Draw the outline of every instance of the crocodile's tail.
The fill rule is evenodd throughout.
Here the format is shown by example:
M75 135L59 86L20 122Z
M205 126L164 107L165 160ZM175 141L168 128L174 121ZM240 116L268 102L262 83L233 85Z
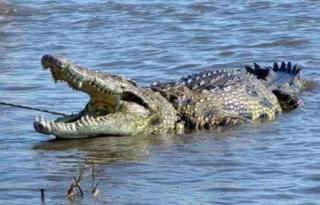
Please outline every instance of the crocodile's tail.
M254 67L247 66L245 67L247 72L252 74L256 76L258 79L262 79L267 81L268 83L273 85L277 87L286 86L290 85L291 89L295 89L293 90L298 93L305 90L310 90L314 89L317 85L316 81L310 80L306 80L301 78L300 75L302 68L297 64L292 65L290 61L286 64L287 63L283 62L279 64L278 63L274 63L272 67L262 67L254 62Z
M300 65L294 64L293 66L291 62L287 63L283 62L279 64L275 62L272 67L262 67L259 65L254 63L254 67L246 66L247 72L253 74L259 79L265 80L269 85L272 92L276 95L281 106L283 110L287 111L299 107L303 105L303 101L298 97L298 94L305 89L306 81L301 79L300 74L302 69Z
M288 84L293 85L298 83L298 81L301 81L300 76L301 70L302 70L301 66L300 66L296 64L292 65L291 61L287 63L283 62L281 64L275 63L274 63L272 67L262 67L254 62L254 67L247 66L245 67L248 73L255 75L258 79L262 79L267 81L270 85L272 85L276 87L280 87L286 84Z

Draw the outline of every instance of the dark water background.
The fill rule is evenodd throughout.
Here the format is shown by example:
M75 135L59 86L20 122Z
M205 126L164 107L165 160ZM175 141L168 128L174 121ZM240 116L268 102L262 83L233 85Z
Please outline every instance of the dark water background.
M53 83L49 74L42 71L39 61L42 55L48 53L61 53L81 65L126 76L138 81L143 86L155 80L171 80L211 66L220 67L242 65L257 62L270 65L274 61L288 60L304 65L303 77L319 81L320 43L320 1L313 0L251 1L204 1L200 0L186 1L161 0L145 1L130 0L126 1L34 1L13 0L8 3L0 1L0 100L45 108L66 113L77 112L87 102L87 97L81 93L71 91L66 85ZM303 93L305 107L282 115L275 121L259 125L242 126L235 128L187 135L108 138L51 142L52 137L41 135L33 131L32 122L38 113L0 105L0 204L40 204L40 187L46 190L46 204L70 204L65 195L68 187L81 167L85 168L86 180L82 182L86 194L83 200L75 201L74 204L244 204L320 204L320 165L319 90ZM91 163L96 163L97 179L101 181L99 187L102 194L94 201L88 192L91 185L89 171ZM52 119L57 116L46 115Z

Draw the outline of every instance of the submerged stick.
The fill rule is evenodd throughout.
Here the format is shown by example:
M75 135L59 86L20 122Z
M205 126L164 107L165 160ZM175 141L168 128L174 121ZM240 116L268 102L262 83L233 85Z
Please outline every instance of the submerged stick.
M93 198L97 198L100 192L101 191L97 188L99 184L99 182L93 187L92 194Z
M44 202L45 201L44 190L45 189L40 189L41 197L41 202Z
M94 162L92 165L92 178L94 184L95 181L95 171Z
M92 167L92 189L91 193L93 198L97 198L100 192L100 190L98 188L99 182L95 184L95 167L93 162Z
M70 187L67 191L67 198L71 200L75 200L73 199L77 196L81 198L83 198L84 193L80 185L81 177L82 179L83 169L81 169L79 174L78 177L73 177L74 182L71 183Z

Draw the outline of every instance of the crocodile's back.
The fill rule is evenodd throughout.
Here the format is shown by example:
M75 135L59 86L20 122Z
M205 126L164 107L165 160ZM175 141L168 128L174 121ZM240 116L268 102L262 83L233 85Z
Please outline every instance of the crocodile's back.
M239 78L241 80L229 81L222 87L218 87L214 86L210 88L210 86L203 88L197 89L212 98L211 103L215 104L216 103L222 105L222 109L224 110L232 116L238 116L255 121L262 119L267 118L271 120L274 119L275 115L281 111L280 105L276 97L266 84L263 82L250 75L246 75Z
M281 107L276 97L265 82L258 80L255 76L239 71L221 71L211 72L206 72L186 77L175 83L170 83L154 85L153 89L160 91L166 98L172 102L182 117L190 126L203 127L209 127L222 124L236 123L245 120L260 121L260 119L274 119L276 114L281 112Z

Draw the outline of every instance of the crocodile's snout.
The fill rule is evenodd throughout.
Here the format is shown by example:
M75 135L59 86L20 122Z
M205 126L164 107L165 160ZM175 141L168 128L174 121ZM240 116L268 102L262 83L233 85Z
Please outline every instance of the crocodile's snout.
M58 55L46 54L41 59L42 66L45 68L49 68L56 67L62 68L66 67L69 63L69 61L65 58L62 56Z

